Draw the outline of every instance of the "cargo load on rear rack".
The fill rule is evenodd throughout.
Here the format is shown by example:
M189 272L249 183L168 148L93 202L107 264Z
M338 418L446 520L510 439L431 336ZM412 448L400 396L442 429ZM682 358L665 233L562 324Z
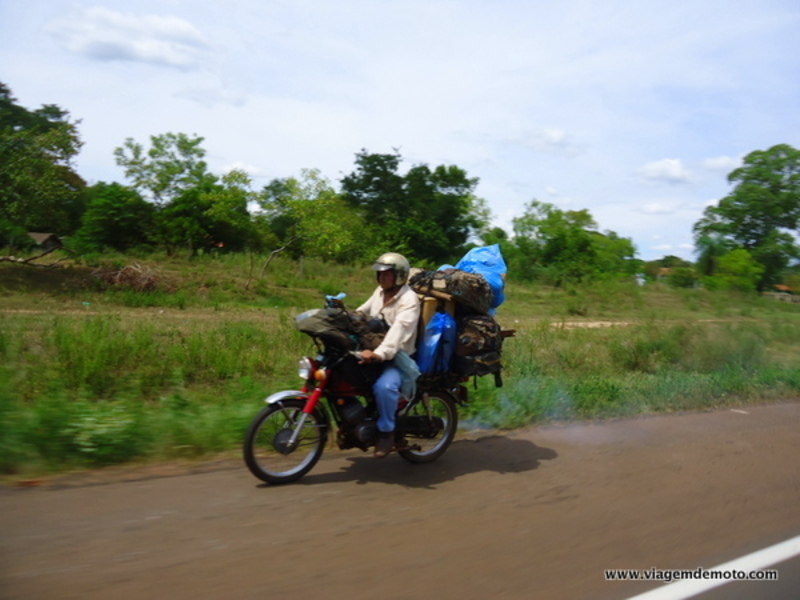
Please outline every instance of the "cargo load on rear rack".
M487 281L482 275L475 273L470 273L454 268L448 268L443 270L434 271L413 269L409 284L413 290L422 295L427 295L435 297L442 294L448 296L456 303L457 307L480 314L488 314L492 301L492 291Z
M457 333L454 353L458 356L475 356L490 352L501 352L503 339L501 327L490 315L463 315L456 318Z
M479 376L494 374L497 387L501 386L500 372L502 368L501 355L504 334L499 324L490 315L462 315L457 318L457 331L455 348L451 368L454 372L467 376Z
M504 337L514 336L514 330L503 330L491 315L466 314L457 316L455 320L455 338L452 342L452 348L448 348L449 343L443 335L436 338L426 335L420 338L417 357L423 376L428 375L450 373L453 377L462 379L473 376L495 375L495 383L498 388L502 386L501 372L502 368L501 356ZM438 360L433 362L430 357L443 357L448 356L448 362L446 366ZM433 325L436 321L436 314L429 323ZM446 316L450 318L446 313L440 312L438 316ZM429 327L424 327L425 334L429 333ZM430 368L429 364L434 364L436 368Z
M504 300L505 265L497 245L489 247L472 249L459 264L472 271L446 266L436 271L412 269L409 284L419 295L423 303L419 340L423 340L426 326L436 312L446 312L456 319L456 338L447 370L453 376L461 378L494 374L497 387L503 385L500 374L502 367L501 358L503 339L514 335L514 331L503 330L493 317L494 309ZM426 357L436 350L425 347ZM491 285L484 273L493 281ZM438 374L445 375L440 368Z

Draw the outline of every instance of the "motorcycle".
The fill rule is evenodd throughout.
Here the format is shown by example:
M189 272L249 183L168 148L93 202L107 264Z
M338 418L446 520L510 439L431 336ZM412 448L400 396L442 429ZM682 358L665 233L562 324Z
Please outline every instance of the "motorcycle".
M366 452L376 444L378 411L371 386L381 373L381 365L361 364L358 343L355 348L342 348L343 344L328 343L312 335L318 351L315 357L302 357L298 364L298 374L305 382L301 390L288 390L275 393L265 399L267 406L258 413L248 427L244 441L244 459L249 470L257 478L272 485L298 481L314 467L322 455L330 435L335 435L336 446L342 450L357 448ZM430 463L442 456L453 441L458 423L457 405L467 403L467 388L459 383L464 379L445 376L423 376L417 381L416 392L411 398L401 397L397 408L394 451L409 463Z

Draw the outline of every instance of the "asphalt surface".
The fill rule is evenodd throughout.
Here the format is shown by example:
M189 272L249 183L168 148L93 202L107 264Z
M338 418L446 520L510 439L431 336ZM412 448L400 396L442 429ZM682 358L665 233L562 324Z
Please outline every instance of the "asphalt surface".
M605 569L675 569L710 568L800 534L800 402L789 403L591 423L540 426L512 432L472 432L461 435L442 459L430 465L411 465L394 455L380 461L357 451L343 452L330 448L311 474L296 484L271 488L253 478L238 458L194 464L171 464L97 471L32 482L39 485L0 489L0 597L4 599L255 599L274 598L393 599L508 598L622 600L661 586L662 582L605 581ZM703 598L798 599L797 561L779 564L780 582L734 582Z

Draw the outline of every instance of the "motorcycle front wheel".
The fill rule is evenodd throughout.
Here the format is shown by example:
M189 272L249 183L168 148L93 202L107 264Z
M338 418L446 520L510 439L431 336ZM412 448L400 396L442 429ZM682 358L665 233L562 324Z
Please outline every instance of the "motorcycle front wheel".
M401 414L410 417L415 418L422 417L436 424L431 431L423 435L406 435L406 441L410 444L407 449L398 450L399 456L412 463L427 463L435 461L445 452L453 440L457 430L458 418L455 398L448 392L443 390L426 393L414 400Z
M326 443L328 424L321 414L316 410L309 414L303 424L295 445L290 445L290 440L303 413L305 403L304 399L288 399L267 406L253 419L245 435L243 451L246 464L253 475L263 481L273 484L289 483L298 480L311 470L322 455Z

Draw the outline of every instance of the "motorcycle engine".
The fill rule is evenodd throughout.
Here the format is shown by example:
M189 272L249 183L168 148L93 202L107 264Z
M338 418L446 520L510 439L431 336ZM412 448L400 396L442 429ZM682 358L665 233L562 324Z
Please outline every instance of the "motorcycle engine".
M373 420L366 420L355 427L354 432L357 439L365 446L369 446L375 443L378 436L377 422Z
M341 420L341 427L338 433L338 444L341 449L356 447L365 450L376 442L378 434L377 423L376 419L368 415L367 407L355 397L338 398L335 403L336 410Z
M365 407L355 398L341 398L336 401L337 410L343 422L349 425L355 425L364 419L365 415Z

